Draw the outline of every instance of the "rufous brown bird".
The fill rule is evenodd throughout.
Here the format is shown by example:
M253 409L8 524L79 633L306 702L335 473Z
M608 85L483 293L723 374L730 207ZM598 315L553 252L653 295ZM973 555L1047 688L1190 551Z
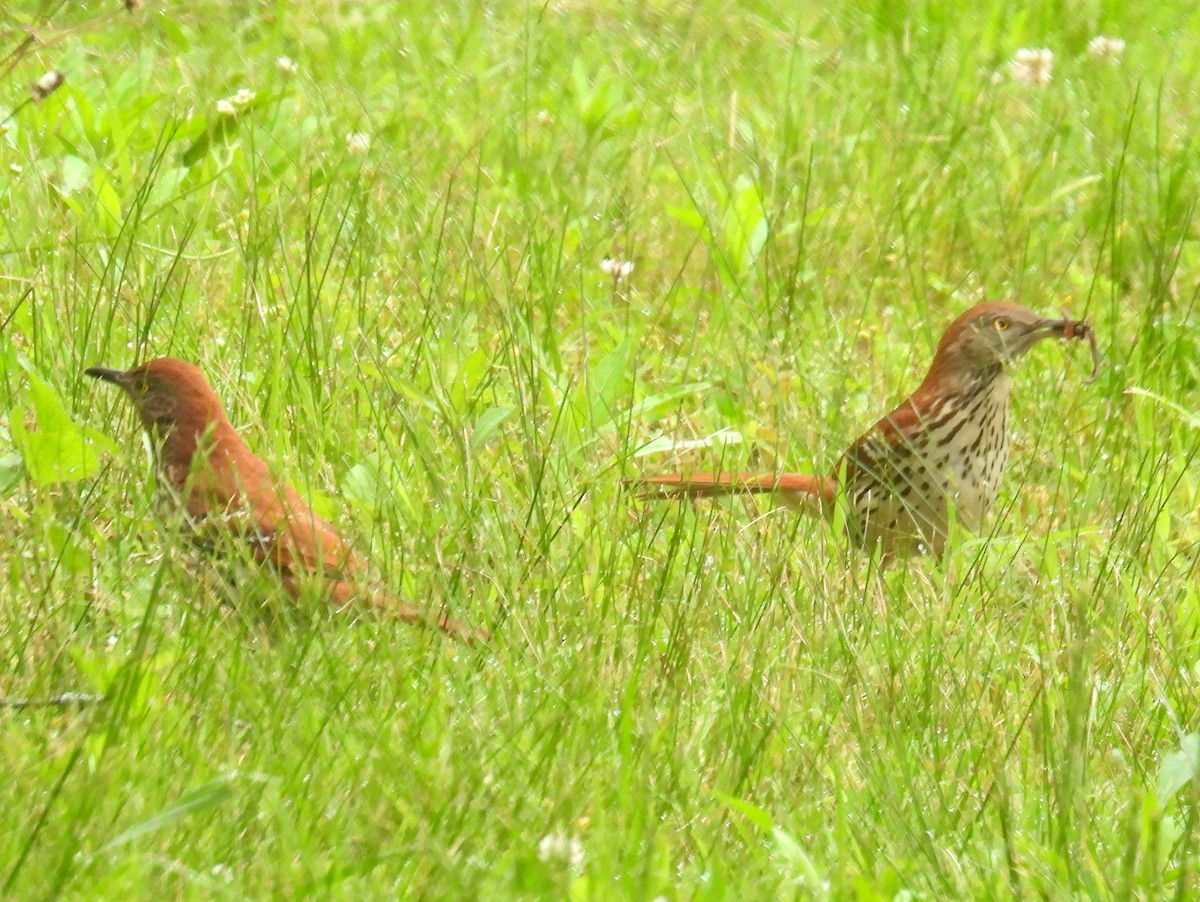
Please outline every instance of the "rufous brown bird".
M957 522L976 532L996 496L1009 452L1008 418L1011 382L1007 367L1037 343L1046 338L1087 339L1093 352L1093 381L1100 364L1094 333L1086 321L1042 318L1019 304L989 301L972 307L953 321L940 341L930 369L917 390L852 444L830 475L707 473L657 475L630 480L648 498L692 498L769 493L789 507L830 517L843 479L851 541L869 550L877 545L885 556L902 556L920 552L939 554L944 550L952 509Z
M364 566L331 524L319 517L288 483L276 480L263 460L252 452L230 423L219 400L203 373L189 362L163 357L125 371L92 366L85 374L118 385L135 406L144 425L159 446L159 461L167 482L181 500L187 514L198 530L211 534L215 529L247 544L254 560L274 566L286 591L296 598L308 584L317 586L339 609L361 604L382 610L404 621L436 627L466 641L487 638L486 631L471 629L445 615L428 614L383 593L363 587Z

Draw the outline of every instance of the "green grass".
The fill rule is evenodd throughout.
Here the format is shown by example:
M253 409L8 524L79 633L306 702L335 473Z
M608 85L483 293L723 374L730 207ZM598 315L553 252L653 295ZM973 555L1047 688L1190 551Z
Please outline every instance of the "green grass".
M291 3L150 1L130 15L116 3L12 5L0 14L0 48L20 49L0 71L0 98L13 109L47 68L64 70L66 85L16 113L0 141L0 408L0 649L4 698L100 693L101 705L0 710L1 896L23 898L217 897L689 899L1183 898L1199 891L1200 677L1197 276L1194 98L1200 89L1200 17L1188 3L977 4L972 12L929 3ZM918 382L944 325L984 296L1090 319L1106 356L1094 385L1083 347L1039 345L1015 374L1013 459L984 537L963 536L942 562L918 561L881 575L826 525L743 503L644 507L619 489L621 476L682 467L831 468L844 445ZM472 651L403 625L307 610L265 619L256 607L286 608L273 581L195 557L155 500L153 460L127 404L81 371L171 354L200 364L249 442L361 547L386 585L494 630L492 644ZM1054 49L1053 82L1039 88L1007 77L1018 47ZM678 454L636 452L655 438L698 439L725 429L744 441ZM1087 53L1097 33L1129 41L1117 66ZM621 282L600 271L604 257L637 263ZM255 98L226 116L216 106L245 87ZM366 154L351 153L349 134L369 136Z

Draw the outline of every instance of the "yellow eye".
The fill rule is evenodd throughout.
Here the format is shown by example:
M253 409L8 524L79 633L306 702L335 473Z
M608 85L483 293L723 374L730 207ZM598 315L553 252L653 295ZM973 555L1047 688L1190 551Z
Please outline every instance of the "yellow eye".
M996 331L1003 332L1009 328L1010 324L1009 320L1001 317L994 320L993 324Z

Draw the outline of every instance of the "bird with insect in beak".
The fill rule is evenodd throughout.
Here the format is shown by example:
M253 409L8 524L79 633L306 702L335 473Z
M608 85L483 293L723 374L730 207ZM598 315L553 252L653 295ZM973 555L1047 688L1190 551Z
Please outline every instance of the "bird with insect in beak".
M887 558L923 553L941 554L945 546L952 513L969 530L978 530L997 493L1009 452L1010 365L1045 339L1088 340L1093 354L1093 381L1100 367L1093 328L1082 320L1044 318L1015 302L986 302L970 308L953 321L942 336L927 374L917 390L852 444L829 476L802 474L705 473L653 475L626 480L646 499L702 498L730 495L767 494L796 510L832 518L840 488L848 503L847 528L852 542L869 551L877 546Z
M314 583L338 609L361 605L383 611L404 621L435 627L467 642L487 638L486 632L465 626L443 614L428 613L362 585L364 566L333 526L317 515L290 484L275 479L262 459L254 454L234 429L204 374L195 365L178 359L160 358L126 370L92 367L85 374L117 386L129 397L157 446L161 470L193 523L211 534L214 529L247 546L254 560L275 568L286 591L295 598Z

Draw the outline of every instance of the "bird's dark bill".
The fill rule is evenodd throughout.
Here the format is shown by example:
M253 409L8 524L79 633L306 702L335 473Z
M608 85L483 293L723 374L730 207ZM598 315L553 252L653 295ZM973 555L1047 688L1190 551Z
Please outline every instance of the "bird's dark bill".
M125 371L101 367L90 367L85 370L86 375L119 385L123 380Z

